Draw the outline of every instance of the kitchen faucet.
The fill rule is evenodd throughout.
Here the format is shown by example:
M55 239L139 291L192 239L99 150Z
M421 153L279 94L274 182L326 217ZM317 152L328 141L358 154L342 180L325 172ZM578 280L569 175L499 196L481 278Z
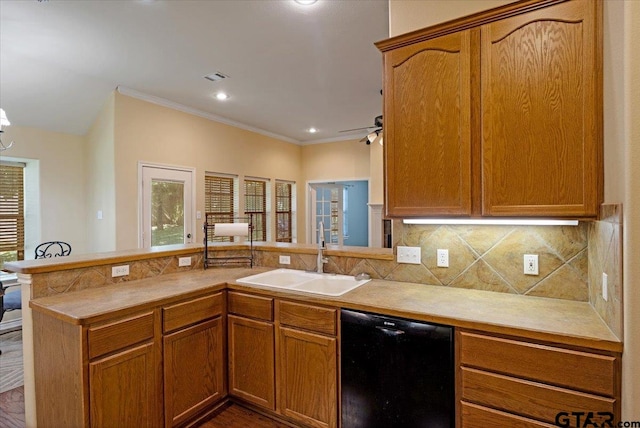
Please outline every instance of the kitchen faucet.
M325 248L324 230L324 226L322 221L320 221L318 227L318 244L317 267L317 273L323 273L323 264L328 263L328 259L323 257L323 251Z

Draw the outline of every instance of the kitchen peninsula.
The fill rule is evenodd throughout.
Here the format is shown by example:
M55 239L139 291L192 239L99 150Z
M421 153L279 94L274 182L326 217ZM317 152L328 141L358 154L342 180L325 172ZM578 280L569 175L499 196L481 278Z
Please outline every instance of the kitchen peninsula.
M28 426L68 425L86 427L124 417L114 397L104 401L105 391L135 392L138 385L147 385L139 406L126 406L142 412L135 417L151 426L172 426L211 416L217 407L229 399L269 411L288 422L308 426L340 426L337 418L339 374L336 352L341 338L336 327L342 307L450 325L455 328L457 413L461 426L475 426L483 421L502 421L504 426L518 417L537 424L552 423L557 412L578 410L620 413L620 360L622 345L589 303L376 279L338 297L238 284L236 279L277 267L278 254L291 254L293 268L305 269L304 263L315 263L314 247L264 244L257 249L258 268L202 268L202 245L175 246L167 250L141 250L72 257L50 261L24 261L5 265L17 273L32 312L25 316L25 389ZM316 373L327 382L316 401L328 404L321 412L303 414L309 403L287 401L283 359L281 347L265 342L276 353L270 371L274 378L273 403L253 401L234 387L231 319L259 320L253 311L259 306L267 308L260 324L277 331L291 329L327 344L321 353L330 357L327 361L328 373ZM366 271L372 260L393 263L391 250L332 248L325 253L342 272ZM185 366L206 370L208 385L195 385ZM111 267L129 263L131 280L110 278ZM168 390L179 391L186 383L192 391L208 391L207 397L169 395ZM131 360L136 368L125 377L118 377L118 363ZM194 262L189 267L178 267L179 257L191 257ZM243 251L243 245L221 246L224 251ZM504 401L497 391L506 391L512 399ZM169 382L169 376L188 376L187 382L178 377ZM215 349L214 356L197 351ZM283 339L277 333L272 339L279 344ZM133 373L139 378L127 383ZM318 332L318 319L324 331ZM65 393L46 394L52 390Z

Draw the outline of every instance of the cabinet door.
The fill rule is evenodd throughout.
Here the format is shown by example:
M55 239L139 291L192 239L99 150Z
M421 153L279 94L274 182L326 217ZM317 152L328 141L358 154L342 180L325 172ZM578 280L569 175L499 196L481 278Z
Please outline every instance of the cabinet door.
M467 215L471 213L471 79L472 31L463 31L388 51L384 55L384 140L385 162L386 206L387 215L396 217L426 215Z
M274 357L275 353L274 328L272 323L248 319L229 315L228 322L229 363L228 365L230 394L252 403L271 410L275 410L275 368Z
M215 402L225 396L224 371L224 339L222 318L218 318L178 331L163 338L164 346L164 383L165 405L165 426L173 426L184 422Z
M309 426L326 428L337 426L337 355L336 338L280 327L279 358L279 399L279 410L283 415L297 420Z
M92 427L151 427L159 425L158 392L158 382L155 372L154 344L150 343L89 363L90 379L90 418Z
M499 216L596 216L598 205L602 199L602 170L601 90L601 44L598 30L601 2L577 0L541 9L483 26L481 36L482 123L483 141L483 214Z

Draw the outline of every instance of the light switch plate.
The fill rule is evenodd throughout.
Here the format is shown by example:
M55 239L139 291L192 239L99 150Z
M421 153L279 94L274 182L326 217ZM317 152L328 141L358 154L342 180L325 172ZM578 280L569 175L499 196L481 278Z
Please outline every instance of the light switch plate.
M179 267L191 266L191 257L180 257L178 261L179 263Z
M420 264L421 262L421 247L416 247L398 246L397 249L397 263Z
M603 272L602 275L602 298L606 301L608 301L608 276L607 274Z

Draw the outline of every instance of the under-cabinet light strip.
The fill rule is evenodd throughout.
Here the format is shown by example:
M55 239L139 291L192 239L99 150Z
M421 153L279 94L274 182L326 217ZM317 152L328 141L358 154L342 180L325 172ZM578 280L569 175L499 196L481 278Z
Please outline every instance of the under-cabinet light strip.
M434 218L432 219L403 219L404 224L438 225L521 225L525 226L536 225L573 226L578 226L578 220L539 219L442 219Z

